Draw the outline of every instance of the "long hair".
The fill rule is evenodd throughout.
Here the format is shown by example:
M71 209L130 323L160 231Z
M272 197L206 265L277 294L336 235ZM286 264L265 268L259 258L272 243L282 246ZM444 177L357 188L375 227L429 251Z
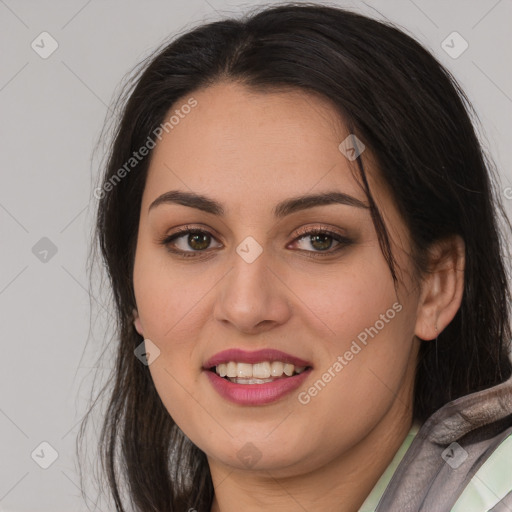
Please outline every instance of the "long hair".
M450 400L498 384L510 376L510 295L505 258L506 239L500 230L499 215L508 231L511 227L497 192L493 165L477 138L471 117L477 118L466 95L448 71L414 39L392 25L335 7L303 3L272 6L243 17L202 24L170 42L141 64L121 100L121 111L103 176L95 229L98 244L111 286L117 322L117 354L100 442L102 461L117 511L125 511L127 500L136 511L187 511L209 512L214 492L206 456L178 428L159 398L148 369L134 355L134 349L144 340L132 326L135 303L132 277L140 208L150 157L144 158L119 180L119 171L164 121L169 109L190 97L193 92L221 80L234 80L260 92L293 89L316 93L329 100L347 126L376 156L379 173L392 190L393 198L411 235L414 265L425 272L427 248L437 240L456 233L464 239L466 261L462 305L453 320L438 337L437 343L422 343L417 364L413 416L421 422ZM357 164L382 251L396 284L396 267L385 225L368 186L363 157L358 157Z

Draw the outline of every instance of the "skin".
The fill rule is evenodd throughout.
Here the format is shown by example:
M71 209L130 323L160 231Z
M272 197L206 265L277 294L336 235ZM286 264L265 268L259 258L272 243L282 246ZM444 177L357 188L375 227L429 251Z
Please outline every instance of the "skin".
M275 219L272 209L280 201L304 194L341 191L367 204L366 197L355 178L354 165L337 148L349 133L326 99L302 91L256 92L239 83L221 82L193 93L198 105L157 144L152 156L142 202L134 269L135 329L160 348L160 356L149 366L157 391L173 419L194 444L206 453L215 489L212 512L321 510L325 512L357 511L397 451L412 425L413 382L419 344L435 338L455 316L461 301L463 285L464 243L458 236L439 243L430 251L431 273L415 276L410 255L410 237L385 184L380 179L369 147L363 154L370 187L388 228L401 280L396 294L368 209L336 204L318 206ZM273 403L262 406L242 406L227 401L214 390L201 367L206 360L221 350L237 347L249 350L272 347L310 361L314 369L303 387ZM297 393L306 390L348 350L358 334L374 324L396 302L403 307L331 381L305 405L299 402ZM223 217L178 204L162 204L148 211L149 205L163 193L175 189L203 194L223 204ZM197 252L193 258L182 258L170 252L158 240L184 225L209 231L213 237L203 253L188 244L186 234L172 248ZM321 227L349 237L353 241L336 252L337 243L334 239L328 256L313 257L324 247L296 231ZM238 244L251 235L264 250L254 262L248 263L235 252ZM249 468L236 454L250 441L261 458Z

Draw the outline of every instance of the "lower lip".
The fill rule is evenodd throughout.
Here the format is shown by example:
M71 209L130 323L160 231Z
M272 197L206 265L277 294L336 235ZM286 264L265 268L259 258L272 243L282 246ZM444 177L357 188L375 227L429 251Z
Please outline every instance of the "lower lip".
M311 371L311 368L291 377L279 378L272 382L261 384L238 384L221 377L212 371L206 369L206 374L216 391L224 398L232 402L243 405L262 405L276 401L298 388L308 376Z

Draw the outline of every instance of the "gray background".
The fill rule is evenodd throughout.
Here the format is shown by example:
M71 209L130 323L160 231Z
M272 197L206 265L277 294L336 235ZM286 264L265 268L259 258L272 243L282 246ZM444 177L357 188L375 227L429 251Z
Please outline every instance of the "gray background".
M88 407L94 373L99 370L97 383L103 381L112 359L107 345L113 320L105 306L108 296L98 285L90 289L86 268L91 226L96 202L92 195L104 146L96 146L111 101L124 75L163 40L202 21L210 21L260 3L216 0L160 1L81 0L64 2L0 0L1 64L0 68L1 156L0 220L1 231L0 304L4 357L0 361L0 511L87 511L78 487L79 482L74 452L79 422ZM510 64L512 5L510 0L437 1L415 0L332 2L380 18L390 18L431 49L459 80L479 114L485 135L484 142L499 168L507 211L512 214L512 191L512 187L510 124L512 105L512 74ZM440 45L455 30L470 44L458 58L451 58ZM58 49L45 60L30 46L33 41L47 52L50 42L38 36L46 30L58 43ZM96 496L95 488L88 488L85 499L92 509ZM46 470L39 466L51 462L52 450L40 442L48 442L59 456ZM101 501L98 510L109 510ZM92 449L88 459L97 460ZM457 51L459 42L450 43Z

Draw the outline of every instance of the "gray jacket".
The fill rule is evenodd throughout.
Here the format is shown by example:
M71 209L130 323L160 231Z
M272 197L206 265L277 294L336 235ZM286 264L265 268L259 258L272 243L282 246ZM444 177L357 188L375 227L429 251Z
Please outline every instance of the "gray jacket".
M504 439L512 433L512 377L504 383L460 398L448 403L437 411L423 424L397 468L377 507L374 512L449 512L475 473ZM492 508L492 512L512 512L512 490L498 504ZM512 459L509 467L512 474Z

